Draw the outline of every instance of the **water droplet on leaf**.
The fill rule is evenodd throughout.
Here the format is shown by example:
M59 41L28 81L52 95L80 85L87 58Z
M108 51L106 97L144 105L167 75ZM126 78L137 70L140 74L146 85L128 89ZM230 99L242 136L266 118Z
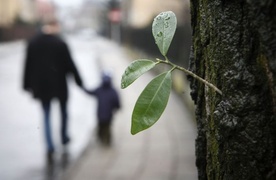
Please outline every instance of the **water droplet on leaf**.
M125 72L126 77L129 73L129 71L125 71Z
M164 27L165 25L165 28L168 28L169 26L169 24L166 20Z
M161 31L157 33L158 38L159 37L163 36L163 33Z

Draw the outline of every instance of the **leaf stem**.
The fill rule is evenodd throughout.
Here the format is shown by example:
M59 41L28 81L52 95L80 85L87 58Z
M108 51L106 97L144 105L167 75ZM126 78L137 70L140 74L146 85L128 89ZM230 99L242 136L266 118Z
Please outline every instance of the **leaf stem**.
M170 71L174 71L172 70L177 69L184 72L189 75L191 75L191 76L205 84L216 91L217 92L222 95L222 91L217 88L216 86L202 78L198 76L192 72L184 68L173 63L166 58L166 60L164 61L160 59L157 58L156 60L160 63L162 63L167 64L172 66L174 68Z
M165 62L169 63L169 61L167 57L168 56L164 56L165 58Z

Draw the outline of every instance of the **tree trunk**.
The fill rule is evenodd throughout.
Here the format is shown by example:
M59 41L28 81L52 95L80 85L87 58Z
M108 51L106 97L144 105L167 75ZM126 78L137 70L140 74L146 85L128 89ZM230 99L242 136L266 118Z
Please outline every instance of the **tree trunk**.
M193 37L193 45L190 60L190 70L217 86L224 94L220 95L197 80L190 78L192 91L191 95L196 104L196 115L198 131L198 136L196 140L196 164L198 168L199 179L221 180L266 179L276 179L276 61L276 2L272 0L264 0L260 1L254 0L192 0L191 5L191 10Z

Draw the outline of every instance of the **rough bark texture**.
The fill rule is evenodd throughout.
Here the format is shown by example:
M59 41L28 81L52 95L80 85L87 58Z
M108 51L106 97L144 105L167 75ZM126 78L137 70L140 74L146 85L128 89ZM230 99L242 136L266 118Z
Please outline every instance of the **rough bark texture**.
M233 0L229 1L223 0L191 0L191 11L193 35L193 45L190 60L190 70L216 85L223 92L222 96L200 82L191 78L192 97L196 104L196 114L198 129L198 135L196 142L197 165L200 179L220 180L255 179L261 180L266 179L276 179L276 66L276 2L271 0Z

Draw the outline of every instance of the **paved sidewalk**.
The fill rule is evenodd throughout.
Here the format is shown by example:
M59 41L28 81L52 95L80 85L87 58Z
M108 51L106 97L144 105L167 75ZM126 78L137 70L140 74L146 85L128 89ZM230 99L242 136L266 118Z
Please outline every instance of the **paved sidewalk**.
M97 39L92 43L96 46L92 49L97 51L97 56L99 60L99 64L101 68L113 69L112 70L115 77L113 82L119 91L122 102L122 108L115 116L113 127L113 146L109 148L100 146L96 141L94 131L91 134L91 138L90 143L77 162L72 165L65 173L62 179L67 180L193 180L197 179L197 173L195 165L195 147L196 128L190 113L178 96L172 93L167 107L161 118L153 127L134 136L130 134L131 115L135 102L142 90L153 77L151 73L147 73L126 89L120 90L120 84L121 76L131 60L126 56L126 52L116 44L109 41L103 41L95 42Z
M60 141L60 115L58 102L54 101L51 113L51 119L53 138L56 148L52 164L48 164L45 151L44 132L44 127L40 103L22 89L22 80L26 43L22 40L8 42L0 42L0 86L1 84L0 94L0 180L57 180L67 169L79 156L87 145L90 139L90 134L95 125L95 117L93 111L97 106L85 92L78 87L72 78L68 78L69 92L70 95L68 104L69 126L68 130L72 141L68 147L64 148ZM69 40L69 46L75 62L84 80L89 80L84 83L89 87L96 86L99 82L98 67L96 63L96 53L91 48L91 40L69 36L65 41Z

